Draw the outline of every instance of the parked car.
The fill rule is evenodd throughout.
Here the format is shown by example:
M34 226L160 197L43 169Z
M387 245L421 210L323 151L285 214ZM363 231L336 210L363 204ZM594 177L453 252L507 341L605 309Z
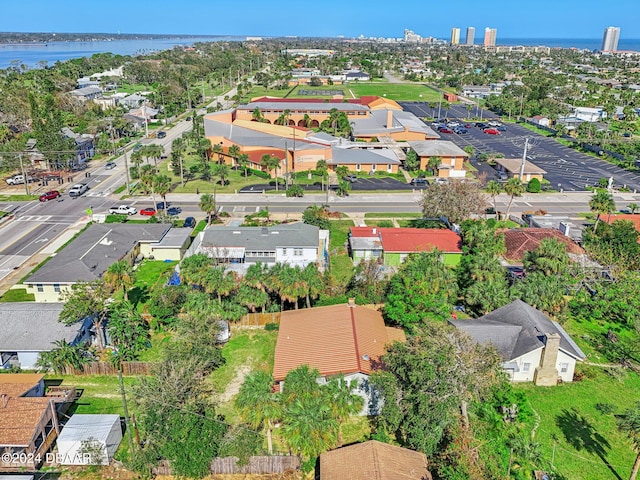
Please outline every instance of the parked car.
M434 181L436 184L443 185L448 183L448 180L445 178L438 177L434 179Z
M133 147L133 151L135 152L141 149L142 148L142 144L138 143Z
M500 180L508 180L508 175L503 171L498 171L496 174L497 178Z
M166 210L166 213L171 216L175 216L179 215L182 211L180 207L171 207Z
M194 228L196 224L196 221L194 217L190 216L191 217L187 217L184 222L183 225L184 228Z
M145 208L140 210L140 215L148 216L152 216L156 215L156 210L153 208Z
M41 195L40 194L39 200L40 202L44 202L55 199L61 196L60 192L56 190L52 190L54 191L49 191Z
M441 127L437 130L441 133L448 134L452 134L453 132L453 130L447 127Z
M74 172L78 171L82 171L87 169L88 165L84 162L80 163L74 163L70 165L70 170Z
M84 183L80 183L81 184L74 185L68 192L71 198L76 198L81 196L89 190L89 186L88 185Z
M503 125L499 125L501 126L497 126L496 129L501 132L503 132L507 131L507 128Z
M164 131L159 131L157 134L157 138L165 138L166 136L166 132Z
M186 119L186 121L191 121L192 119L192 117L191 116L187 116Z
M485 129L489 127L490 126L486 123L482 122L477 122L476 125L476 127L484 130Z
M427 179L421 178L413 178L412 180L411 178L410 184L414 186L420 186L424 187L429 185L429 183Z
M117 166L115 162L107 162L104 166L105 169L108 170L115 168Z
M19 174L20 175L15 175L6 179L6 183L9 185L13 185L24 184L25 182L25 178L23 175ZM38 181L38 179L32 176L27 175L27 181L30 183Z
M113 207L112 206L109 210L109 214L114 214L135 215L137 212L136 208L126 205L122 205Z
M494 128L486 128L482 131L484 131L484 133L492 135L500 135L500 131Z
M459 127L460 125L460 123L456 121L451 121L446 125L450 128Z
M343 177L343 180L353 183L357 180L357 176L354 174L348 174Z
M461 126L457 127L456 127L453 129L454 133L459 134L465 134L469 131L467 129Z

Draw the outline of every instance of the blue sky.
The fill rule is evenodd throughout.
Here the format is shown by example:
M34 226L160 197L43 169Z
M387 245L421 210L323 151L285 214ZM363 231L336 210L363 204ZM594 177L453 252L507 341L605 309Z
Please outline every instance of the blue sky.
M640 0L619 0L612 2L597 0L399 0L392 1L372 0L306 0L285 2L280 0L236 0L225 2L218 0L116 0L80 2L76 0L31 0L13 1L3 0L0 18L0 31L168 33L204 35L325 36L371 36L400 37L406 27L424 36L448 38L452 27L461 27L462 37L467 26L474 26L479 37L486 27L498 28L498 38L601 38L604 28L610 25L621 27L621 39L640 38Z

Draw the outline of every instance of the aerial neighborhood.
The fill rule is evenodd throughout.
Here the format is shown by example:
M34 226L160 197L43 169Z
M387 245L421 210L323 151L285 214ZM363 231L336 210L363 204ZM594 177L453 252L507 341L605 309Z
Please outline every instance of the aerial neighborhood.
M512 480L635 478L640 468L640 115L640 52L618 49L619 27L607 27L600 49L502 44L496 28L487 27L480 43L470 25L463 40L457 26L446 41L405 30L403 37L305 38L248 37L179 43L130 55L98 52L31 68L12 61L0 70L0 191L0 479L166 478ZM0 45L49 45L55 41L43 34L0 34ZM108 44L110 36L78 37Z

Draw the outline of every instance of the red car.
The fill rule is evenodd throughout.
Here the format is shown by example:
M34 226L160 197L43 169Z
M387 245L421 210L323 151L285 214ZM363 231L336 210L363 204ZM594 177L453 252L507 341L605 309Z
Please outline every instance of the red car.
M453 130L447 127L442 127L437 130L441 133L448 134L452 134L453 132Z
M483 130L485 132L483 133L494 135L500 135L500 131L494 128L488 128Z
M139 212L140 215L152 216L156 215L156 210L153 208L144 208L146 209L141 209Z
M56 190L52 191L50 191L40 195L39 200L40 202L44 202L55 199L61 196L60 192Z

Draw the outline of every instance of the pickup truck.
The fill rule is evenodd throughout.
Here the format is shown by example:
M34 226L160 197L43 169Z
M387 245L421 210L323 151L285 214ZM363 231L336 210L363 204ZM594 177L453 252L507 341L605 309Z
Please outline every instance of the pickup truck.
M6 179L6 183L9 185L16 185L23 184L25 183L24 176L20 174L19 175L15 175ZM36 182L37 178L31 176L27 176L28 181L29 183Z
M109 210L109 214L134 215L137 213L137 209L131 206L125 205L121 205L119 206L111 207Z

